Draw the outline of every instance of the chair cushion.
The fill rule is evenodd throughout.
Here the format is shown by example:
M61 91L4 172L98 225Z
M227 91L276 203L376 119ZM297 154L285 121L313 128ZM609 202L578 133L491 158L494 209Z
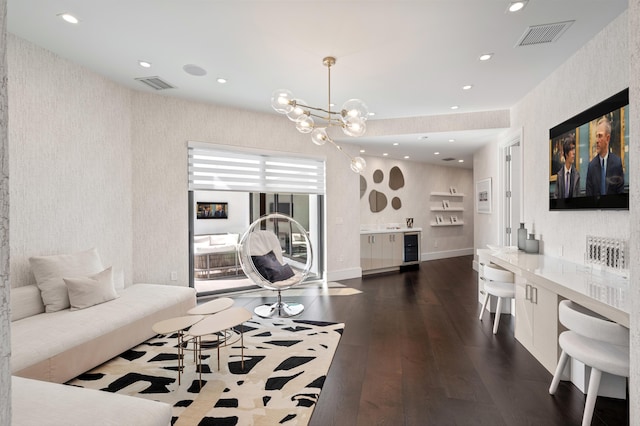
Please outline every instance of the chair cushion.
M484 288L486 292L496 297L511 298L515 298L515 284L503 282L487 281L484 284Z
M274 282L286 280L294 276L294 272L288 264L280 264L272 250L266 254L261 256L251 256L253 262L256 269L264 278L273 283Z
M619 346L585 337L573 331L569 330L562 333L559 338L560 347L571 357L589 366L604 372L624 377L629 377L630 366L629 347Z
M118 297L114 285L113 276L111 266L100 273L87 277L63 278L68 290L70 305L70 310L75 310L82 309L112 300Z

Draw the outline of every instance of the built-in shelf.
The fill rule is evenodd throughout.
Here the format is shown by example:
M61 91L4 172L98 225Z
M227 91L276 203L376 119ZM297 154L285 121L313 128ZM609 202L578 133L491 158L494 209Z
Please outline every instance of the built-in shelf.
M431 192L430 195L435 196L441 196L460 197L464 197L464 194L462 193L455 193L455 194L448 192Z
M464 222L463 221L459 221L455 223L448 222L444 222L440 224L439 224L435 222L431 222L430 225L433 227L455 226L460 226L464 225Z
M460 207L451 207L447 209L446 209L442 207L431 207L430 209L431 211L446 212L457 212L464 211L464 208Z

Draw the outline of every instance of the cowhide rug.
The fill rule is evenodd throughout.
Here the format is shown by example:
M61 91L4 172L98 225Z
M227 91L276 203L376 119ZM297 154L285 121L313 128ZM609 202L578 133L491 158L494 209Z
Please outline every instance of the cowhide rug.
M185 351L185 366L179 386L177 378L177 336L157 336L73 380L67 384L166 402L173 406L173 425L306 425L310 418L344 328L344 324L288 319L254 319L244 323L244 370L241 365L241 349L240 340L220 349L220 371L217 370L217 352L215 348L203 351L202 368L202 390L199 384L197 368L192 350ZM240 338L236 333L232 341Z

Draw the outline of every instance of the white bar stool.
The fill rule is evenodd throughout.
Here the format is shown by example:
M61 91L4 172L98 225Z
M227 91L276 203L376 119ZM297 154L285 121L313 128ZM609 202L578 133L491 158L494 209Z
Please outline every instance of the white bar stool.
M493 328L493 334L497 333L502 307L503 299L513 299L515 296L515 278L512 272L490 265L485 265L483 274L485 279L484 286L485 296L478 320L481 320L490 296L498 297L497 303Z
M582 425L587 426L591 423L602 372L629 378L630 373L629 346L629 333L628 329L597 314L569 300L562 300L559 305L559 320L568 330L559 335L559 344L562 350L559 362L548 392L553 395L556 391L563 371L567 363L569 356L592 368L588 386Z

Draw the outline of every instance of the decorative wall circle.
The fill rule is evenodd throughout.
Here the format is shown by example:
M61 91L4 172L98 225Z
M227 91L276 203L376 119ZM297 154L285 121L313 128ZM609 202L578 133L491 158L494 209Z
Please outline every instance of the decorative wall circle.
M361 175L360 176L360 198L361 198L365 195L367 188L367 182L365 178Z
M404 187L404 177L402 172L399 167L395 166L391 168L389 176L389 187L393 190L397 190Z
M384 173L379 169L378 169L374 171L373 175L373 179L374 183L380 183L383 181L384 177Z
M398 210L402 207L402 203L400 198L398 197L394 197L391 202L392 207L396 210Z
M387 197L382 193L376 190L372 190L369 195L369 200L370 208L371 212L376 213L382 211L387 205Z

